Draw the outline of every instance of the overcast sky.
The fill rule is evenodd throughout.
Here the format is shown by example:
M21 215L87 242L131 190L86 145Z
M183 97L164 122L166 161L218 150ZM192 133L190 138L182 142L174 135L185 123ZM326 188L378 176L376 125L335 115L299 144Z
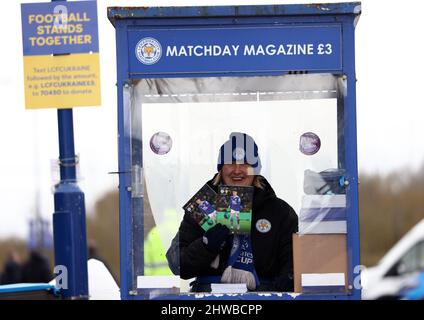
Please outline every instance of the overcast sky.
M424 3L420 1L387 1L362 0L362 15L357 26L356 41L358 131L358 155L360 171L385 174L395 170L407 168L415 171L424 161L424 144L421 140L424 114L422 81L421 76L424 72L423 46L422 41ZM0 95L2 99L0 114L1 183L0 188L0 237L17 236L26 237L28 219L35 213L37 194L42 215L50 219L53 211L52 180L52 161L58 157L57 113L55 109L35 110L25 110L24 99L20 1L14 0L2 3L4 15L0 21L2 41L1 52ZM98 11L101 71L102 107L74 108L75 146L81 160L81 188L85 191L87 212L91 211L96 200L103 192L117 187L117 177L106 173L117 170L116 70L114 29L107 19L106 10L108 6L139 6L206 5L306 3L311 1L247 1L223 0L203 1L116 1L98 0ZM41 1L23 1L27 3Z

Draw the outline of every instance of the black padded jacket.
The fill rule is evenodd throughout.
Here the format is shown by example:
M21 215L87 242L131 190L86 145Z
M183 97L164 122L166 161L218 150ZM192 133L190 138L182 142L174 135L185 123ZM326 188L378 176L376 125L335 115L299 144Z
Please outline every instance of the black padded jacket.
M293 269L292 234L298 232L298 219L297 215L290 205L278 198L269 183L262 177L265 185L263 189L254 187L252 215L251 236L254 264L259 278L272 279L274 284L272 288L264 288L264 290L293 291ZM214 276L221 275L226 267L232 243L231 235L220 253L219 266L215 269L210 266L216 255L208 251L204 245L202 239L204 231L189 215L185 214L179 229L180 267L180 277L186 279L201 276ZM269 232L260 232L256 227L257 221L265 218L271 225ZM207 183L217 192L217 187L212 185L212 180Z

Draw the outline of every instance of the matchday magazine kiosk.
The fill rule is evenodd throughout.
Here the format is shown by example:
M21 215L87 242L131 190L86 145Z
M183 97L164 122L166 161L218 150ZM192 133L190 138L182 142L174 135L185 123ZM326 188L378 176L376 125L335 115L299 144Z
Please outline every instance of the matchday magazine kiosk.
M108 18L116 29L119 157L121 298L128 299L360 299L359 270L360 263L356 126L356 92L354 30L361 11L360 3L333 4L195 7L108 7ZM164 255L176 234L184 214L183 206L215 174L219 149L232 132L244 132L252 137L258 146L262 167L261 173L270 183L278 197L286 201L295 211L299 219L299 232L293 235L294 292L224 292L190 293L190 280L183 280L169 272ZM265 224L257 227L265 232L272 227ZM157 274L151 267L165 267Z

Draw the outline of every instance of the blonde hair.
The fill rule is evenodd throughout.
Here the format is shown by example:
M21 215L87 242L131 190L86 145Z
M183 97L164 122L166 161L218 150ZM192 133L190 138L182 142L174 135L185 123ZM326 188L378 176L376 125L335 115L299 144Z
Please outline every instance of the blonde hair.
M254 178L252 185L258 188L263 189L264 189L265 185L263 176L255 175ZM222 177L222 170L218 172L218 173L213 180L212 183L215 186L219 185L221 181Z

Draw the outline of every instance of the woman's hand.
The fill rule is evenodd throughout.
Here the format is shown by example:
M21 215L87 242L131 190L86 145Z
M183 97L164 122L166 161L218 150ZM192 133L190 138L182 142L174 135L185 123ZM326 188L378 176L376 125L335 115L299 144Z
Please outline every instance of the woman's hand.
M220 252L224 245L227 239L230 232L230 231L226 226L219 223L207 231L205 233L203 237L203 242L206 248L211 252L217 254Z

